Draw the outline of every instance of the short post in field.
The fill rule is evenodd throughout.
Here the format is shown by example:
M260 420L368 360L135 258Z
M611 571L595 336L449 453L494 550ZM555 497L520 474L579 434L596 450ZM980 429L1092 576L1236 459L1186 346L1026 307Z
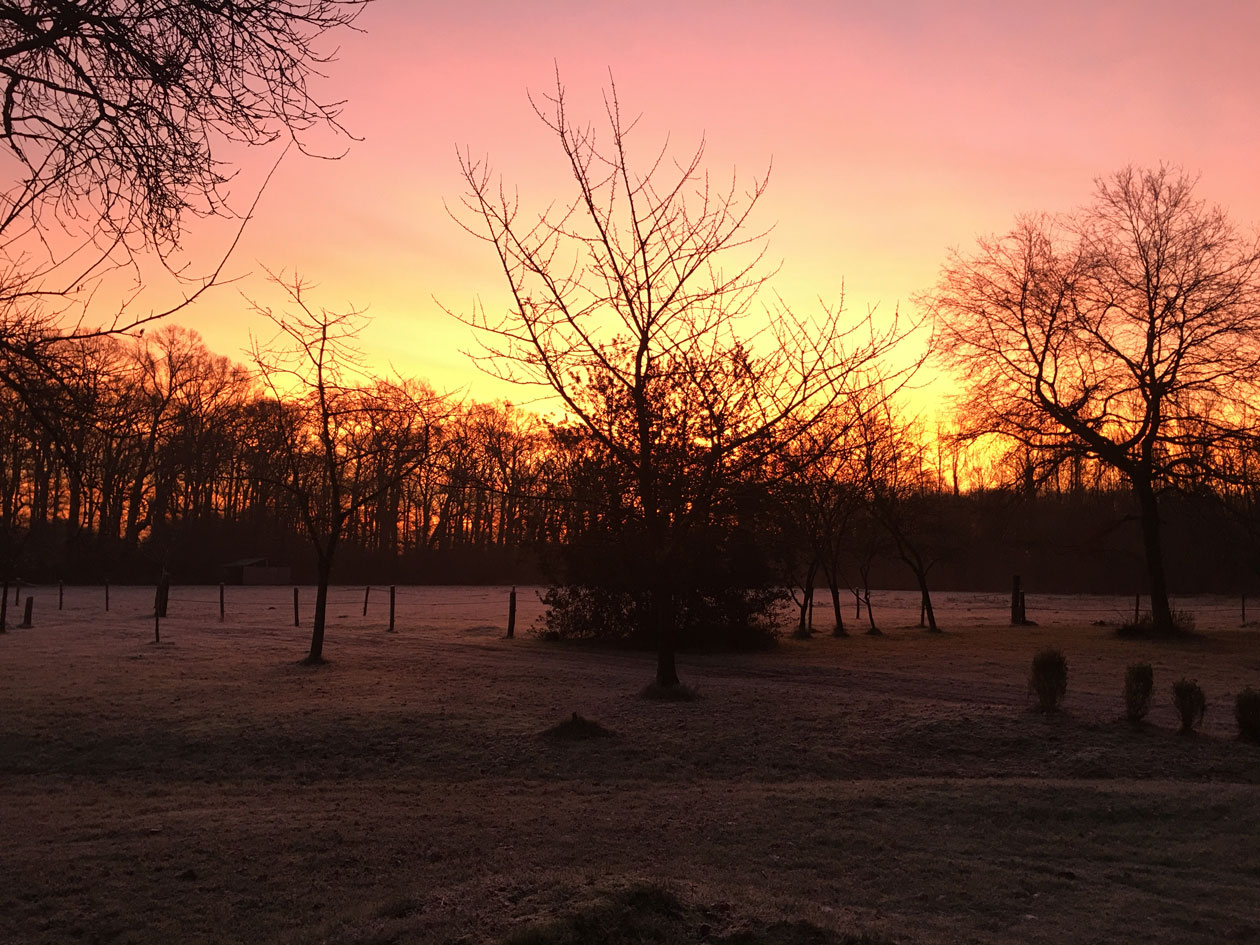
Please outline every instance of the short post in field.
M6 620L9 584L6 580L3 584L2 592L0 590L0 632L5 632L7 628Z
M63 610L64 604L64 582L59 580L59 592L58 609L59 611Z
M28 595L25 600L25 606L23 620L19 627L22 628L31 628L33 625L32 621L33 603L33 597Z
M1016 626L1022 623L1019 607L1021 592L1021 580L1020 575L1014 574L1012 580L1012 586L1010 610L1010 622L1012 626Z
M1134 617L1134 625L1138 624L1140 621L1140 602L1141 594L1135 594Z
M109 583L105 581L104 588L104 593L105 611L109 613L110 607L110 596Z
M219 621L224 623L225 617L225 585L221 582L219 585Z
M293 589L293 608L294 626L299 628L299 589L295 586Z
M853 591L855 598L855 603L856 607L855 620L860 620L861 616L861 597L858 589L853 587Z
M389 617L388 632L395 632L395 607L396 585L390 585L389 590Z
M154 643L160 643L160 621L161 617L160 612L155 606L154 617L154 632L155 636Z
M363 617L367 616L369 597L371 588L370 585L365 587L362 615Z
M514 631L516 616L517 592L514 586L509 594L509 610L506 636L510 639L514 637Z

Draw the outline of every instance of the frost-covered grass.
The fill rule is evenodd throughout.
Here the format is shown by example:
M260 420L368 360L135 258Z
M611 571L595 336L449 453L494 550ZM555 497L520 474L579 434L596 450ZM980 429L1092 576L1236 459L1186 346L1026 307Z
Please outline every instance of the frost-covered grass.
M1024 942L1127 941L1207 943L1260 937L1253 878L1260 873L1260 748L1235 739L1233 694L1260 683L1260 632L1206 627L1195 641L1124 641L1087 620L1058 624L1021 627L955 617L940 637L913 630L917 609L883 622L885 637L786 639L774 653L681 655L679 675L705 698L677 703L639 697L655 671L652 655L544 643L520 632L532 595L521 589L517 640L503 640L508 588L400 589L397 633L385 633L387 594L374 588L362 618L362 587L335 590L324 667L301 666L310 626L293 629L291 588L228 588L228 620L217 622L217 588L174 589L160 644L152 643L152 589L112 589L108 616L91 589L67 589L67 610L57 613L55 588L36 589L35 627L0 637L0 942L490 942L621 914L625 890L652 888L643 922L674 905L687 936L734 942L741 929L794 941ZM1158 692L1183 676L1199 680L1210 706L1197 738L1178 738L1175 708L1162 696L1139 727L1124 721L1124 673L1132 662L1151 663ZM1070 699L1054 717L1027 711L1028 660L1043 647L1061 648L1072 666ZM569 740L542 734L576 712L617 736Z

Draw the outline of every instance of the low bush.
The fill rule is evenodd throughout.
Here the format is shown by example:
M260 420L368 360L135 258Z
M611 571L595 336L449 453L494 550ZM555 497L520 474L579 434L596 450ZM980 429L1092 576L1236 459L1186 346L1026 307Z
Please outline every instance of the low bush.
M1153 669L1147 662L1129 665L1126 671L1124 685L1124 697L1126 709L1126 717L1130 722L1137 723L1147 715L1153 690Z
M1245 740L1260 743L1260 691L1247 687L1235 697L1235 713L1240 737Z
M1192 613L1184 611L1172 611L1172 628L1157 628L1151 613L1143 613L1135 620L1127 621L1119 626L1116 631L1117 636L1124 638L1142 639L1178 637L1192 635L1196 628L1196 620Z
M1051 648L1046 648L1037 653L1033 658L1029 681L1029 688L1036 700L1038 711L1047 713L1056 712L1066 693L1067 683L1067 662L1061 651Z
M1201 722L1205 713L1206 701L1204 693L1196 681L1183 678L1173 685L1173 702L1181 721L1180 734L1192 734L1194 730Z
M622 890L588 899L565 913L531 923L500 940L501 945L645 945L649 943L711 943L715 945L890 945L887 939L862 932L844 933L800 919L787 919L758 914L754 907L733 909L727 902L712 905L687 900L658 884L640 883Z
M777 616L786 592L768 579L769 572L752 537L736 529L698 529L683 546L675 549L665 569L668 587L649 590L660 577L648 563L654 558L643 537L630 529L615 533L586 534L565 547L559 580L544 595L545 610L540 631L564 640L586 639L648 649L658 645L656 626L672 624L675 643L679 651L764 649L774 645L778 635Z

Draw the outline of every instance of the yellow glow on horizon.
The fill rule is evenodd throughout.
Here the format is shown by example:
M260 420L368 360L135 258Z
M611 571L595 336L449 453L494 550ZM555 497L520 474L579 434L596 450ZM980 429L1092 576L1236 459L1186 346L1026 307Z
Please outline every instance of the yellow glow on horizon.
M772 163L770 186L755 220L771 232L767 260L783 264L772 286L798 312L844 298L848 311L914 314L912 296L931 287L949 246L969 247L979 234L1004 231L1021 211L1069 209L1089 199L1093 179L1126 164L1171 161L1202 172L1202 195L1224 202L1237 222L1260 221L1260 177L1254 174L1260 127L1238 118L1251 113L1250 38L1260 33L1260 6L1197 11L1194 16L1146 10L1141 18L1081 2L1036 11L1008 6L962 11L926 3L878 7L698 3L684 8L649 1L632 16L543 4L524 11L502 2L475 18L464 8L372 4L330 68L327 88L348 101L343 119L358 140L338 162L289 157L264 195L228 270L253 275L217 290L179 321L197 329L215 352L239 358L254 324L243 298L267 295L258 263L317 282L317 301L330 308L365 307L372 319L361 340L369 363L478 399L530 400L530 394L478 374L460 352L474 344L470 330L442 310L470 311L476 298L492 311L507 304L503 281L490 249L463 232L446 214L461 195L456 148L486 156L531 207L565 194L563 156L531 110L525 92L546 93L558 64L579 115L600 125L603 87L612 71L625 111L644 116L631 141L635 154L647 161L667 134L680 154L704 137L714 181L757 177ZM233 200L246 207L275 154L245 154ZM189 234L193 271L221 247L224 226L194 221Z

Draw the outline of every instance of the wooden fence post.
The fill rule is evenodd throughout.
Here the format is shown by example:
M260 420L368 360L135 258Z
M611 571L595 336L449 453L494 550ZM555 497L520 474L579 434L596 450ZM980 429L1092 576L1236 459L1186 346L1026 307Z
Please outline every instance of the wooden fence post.
M515 586L510 592L509 601L509 611L506 636L510 639L514 637L514 631L516 616L517 595Z
M28 595L25 601L25 608L23 620L19 627L22 628L31 628L33 625L32 621L33 603L33 597Z
M295 628L300 626L299 619L299 589L295 586L293 589L293 604L294 624Z
M395 603L396 585L390 585L389 590L389 619L388 632L395 632Z
M371 588L370 585L365 587L362 616L367 617L369 597Z
M110 588L108 580L104 585L104 589L105 611L108 613L110 609Z
M63 610L64 602L64 582L59 580L59 598L58 609L59 611Z
M219 585L219 621L224 623L225 617L225 585L221 582Z

